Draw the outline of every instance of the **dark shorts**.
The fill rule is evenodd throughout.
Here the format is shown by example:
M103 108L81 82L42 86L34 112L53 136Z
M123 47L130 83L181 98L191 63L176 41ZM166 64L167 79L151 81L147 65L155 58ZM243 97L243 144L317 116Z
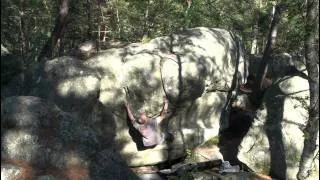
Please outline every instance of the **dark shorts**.
M168 132L162 132L164 133L164 137L165 141L170 142L172 142L174 139L174 137L172 133Z

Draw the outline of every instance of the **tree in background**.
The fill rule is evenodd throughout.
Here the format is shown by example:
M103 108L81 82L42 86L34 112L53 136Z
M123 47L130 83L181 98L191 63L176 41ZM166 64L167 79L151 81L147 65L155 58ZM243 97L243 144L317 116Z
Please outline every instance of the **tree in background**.
M192 28L201 26L227 29L240 34L246 46L247 55L252 50L252 54L259 55L265 47L263 65L261 66L257 85L259 89L266 72L267 61L275 53L286 52L290 54L304 55L306 56L310 87L310 115L308 125L305 131L306 142L301 160L301 177L305 176L310 166L310 158L313 154L314 144L314 134L319 131L313 127L318 127L318 101L319 75L317 70L318 66L317 52L319 47L312 46L318 43L318 38L314 38L318 32L313 25L318 25L318 16L313 14L318 10L318 0L308 0L307 20L305 20L306 11L303 0L286 0L286 11L281 13L281 21L277 23L277 41L272 42L271 33L267 37L270 27L270 16L269 11L277 1L249 0L238 1L230 0L203 0L199 1L185 0L148 0L144 1L130 0L88 0L82 1L62 0L58 1L40 0L1 0L1 44L20 61L17 71L22 71L22 75L40 64L34 60L39 56L52 58L68 54L69 50L73 48L87 40L97 40L103 45L113 41L117 41L129 43L134 42L146 42L153 38L174 33L184 27ZM59 53L55 53L57 45L59 45ZM305 37L305 48L303 43ZM303 26L306 21L306 27Z
M272 19L268 33L266 46L264 50L262 59L260 63L258 71L256 75L256 81L254 84L252 93L250 98L255 108L259 108L262 102L263 98L263 81L266 77L266 75L268 71L268 65L274 54L277 35L278 31L278 27L280 22L281 16L283 14L284 10L284 5L282 1L279 1L274 7L272 13Z
M318 137L319 129L319 62L319 58L317 54L316 43L316 37L318 33L319 25L318 19L319 17L319 0L307 0L307 8L306 21L305 28L306 32L304 44L305 48L305 52L306 66L308 74L309 90L310 94L309 117L306 127L304 131L304 146L300 161L299 170L297 177L299 180L306 179L309 175L311 170L315 152L316 148L316 142Z
M54 28L51 34L51 36L45 45L42 49L38 58L40 62L44 57L51 58L53 57L53 50L55 47L58 41L61 41L61 39L65 30L67 22L67 18L69 10L69 0L60 0L59 11L58 16L57 16Z

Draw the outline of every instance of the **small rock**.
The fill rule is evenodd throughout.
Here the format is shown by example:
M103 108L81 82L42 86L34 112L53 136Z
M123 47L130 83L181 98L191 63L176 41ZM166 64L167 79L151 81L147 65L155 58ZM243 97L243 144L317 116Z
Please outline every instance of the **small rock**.
M7 164L1 164L1 179L4 180L9 180L18 178L18 177L21 173L21 168L18 167L13 165Z
M164 178L163 178L157 174L155 173L151 173L153 174L143 174L139 175L139 178L142 180L164 180Z
M42 175L44 176L40 176L36 179L39 180L59 180L57 178L52 175Z

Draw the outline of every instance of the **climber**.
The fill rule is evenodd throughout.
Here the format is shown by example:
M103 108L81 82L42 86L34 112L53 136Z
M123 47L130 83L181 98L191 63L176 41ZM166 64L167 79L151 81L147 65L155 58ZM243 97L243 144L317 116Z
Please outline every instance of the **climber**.
M173 141L173 136L171 133L167 132L161 132L160 127L160 122L164 119L166 118L167 114L168 105L168 101L166 97L164 95L163 100L163 106L162 111L161 111L159 116L152 118L147 117L146 113L145 112L141 113L138 119L135 118L130 109L130 107L127 102L124 104L127 112L127 114L132 123L133 127L139 131L142 137L143 145L146 147L152 147L162 143L166 140L166 141L171 142Z
M247 83L244 84L240 86L240 90L245 93L252 93L254 86L254 84L256 80L256 76L254 75L249 75L247 78ZM268 78L264 78L262 81L262 90L264 90L268 88L272 85L272 80L271 80Z
M247 83L240 85L240 91L249 95L249 99L251 104L252 109L257 109L261 106L263 97L267 89L272 86L273 81L270 79L265 77L262 81L261 88L258 88L257 91L254 91L255 85L255 84L257 80L255 76L253 75L249 75L247 78Z

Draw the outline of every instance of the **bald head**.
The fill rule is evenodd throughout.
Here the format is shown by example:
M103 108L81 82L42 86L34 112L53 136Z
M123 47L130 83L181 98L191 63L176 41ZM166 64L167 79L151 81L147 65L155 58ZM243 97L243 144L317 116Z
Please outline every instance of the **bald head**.
M142 112L139 117L138 121L140 124L144 124L148 122L149 118L147 117L145 112Z

